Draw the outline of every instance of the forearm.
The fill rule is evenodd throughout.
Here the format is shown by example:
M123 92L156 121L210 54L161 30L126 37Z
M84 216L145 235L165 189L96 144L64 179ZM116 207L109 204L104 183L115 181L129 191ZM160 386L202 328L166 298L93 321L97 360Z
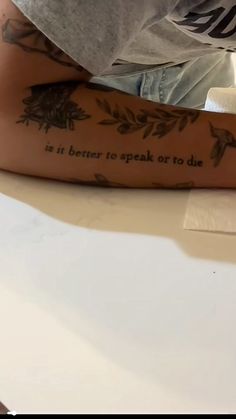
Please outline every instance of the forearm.
M81 183L96 184L104 186L145 187L236 187L236 149L236 142L234 138L236 117L232 115L209 113L161 105L115 91L103 91L98 87L67 83L30 89L0 98L0 168L14 172Z

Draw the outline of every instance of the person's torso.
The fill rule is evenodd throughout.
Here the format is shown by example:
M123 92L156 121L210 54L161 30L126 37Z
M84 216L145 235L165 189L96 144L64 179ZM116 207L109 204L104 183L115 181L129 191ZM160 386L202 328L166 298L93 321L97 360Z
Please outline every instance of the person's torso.
M236 48L236 0L66 0L12 0L33 23L53 42L76 61L94 75L117 75L137 73L162 66L166 67L184 63L206 55L213 57L216 52L229 50L234 52Z
M147 27L143 29L133 42L125 48L114 66L107 74L121 74L132 73L150 69L157 66L171 66L191 60L204 55L218 52L221 50L236 52L236 2L232 0L180 0L176 8L167 16L161 20L158 19L158 15L154 17Z

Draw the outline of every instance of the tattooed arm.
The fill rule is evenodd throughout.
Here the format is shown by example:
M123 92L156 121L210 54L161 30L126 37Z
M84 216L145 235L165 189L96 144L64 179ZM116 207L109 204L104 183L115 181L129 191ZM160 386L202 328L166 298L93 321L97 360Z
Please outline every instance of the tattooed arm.
M180 188L201 187L236 187L236 116L203 112L158 104L99 86L71 81L63 83L36 86L7 98L5 104L0 94L0 106L2 110L0 118L0 168L14 172L92 185L122 187L149 187L158 188L163 187Z
M161 105L105 88L80 81L89 78L89 74L52 44L26 20L8 0L1 0L2 41L0 39L0 53L1 57L0 74L0 168L19 173L92 185L122 187L173 187L178 188L201 187L236 187L236 116L210 113Z
M0 0L0 23L1 29L0 50L1 61L0 68L1 82L4 82L6 87L12 86L23 89L29 86L37 84L51 83L68 80L88 80L92 76L76 62L75 62L56 46L45 37L30 21L26 19L10 0Z

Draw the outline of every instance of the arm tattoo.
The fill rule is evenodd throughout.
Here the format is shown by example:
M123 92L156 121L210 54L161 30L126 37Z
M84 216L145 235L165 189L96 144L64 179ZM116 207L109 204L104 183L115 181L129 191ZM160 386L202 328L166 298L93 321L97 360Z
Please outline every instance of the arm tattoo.
M211 134L216 140L216 142L213 147L211 154L211 158L214 162L215 167L219 166L225 154L226 150L228 147L232 148L236 148L236 140L233 134L229 131L225 129L220 129L215 127L211 124L210 123Z
M76 89L79 83L71 81L71 82L41 85L31 87L32 95L24 99L23 102L26 106L24 112L17 123L22 123L29 127L30 122L38 123L40 129L44 129L46 133L47 133L51 127L67 130L75 130L75 121L82 121L91 117L87 113L74 102L70 98L72 94Z
M124 185L119 183L113 182L107 179L104 175L100 174L95 174L94 176L94 180L89 181L85 181L80 179L70 179L71 182L86 186L94 186L103 187L110 188L108 187L124 188L128 188L128 187Z
M84 70L81 66L73 62L73 60L69 57L59 48L55 45L45 36L30 22L26 22L15 19L8 19L2 27L2 37L4 42L12 44L17 45L22 48L25 52L30 53L37 53L42 54L46 56L50 59L64 66L68 67L72 67L80 72Z
M153 185L155 188L164 189L179 189L177 190L186 189L191 189L195 187L195 186L194 182L186 182L182 183L179 183L171 185L166 185L158 183L153 183Z
M103 120L98 124L106 126L118 125L117 129L120 134L130 134L139 131L144 130L143 135L143 140L150 136L161 138L165 136L177 127L179 132L183 131L189 123L193 123L198 119L200 112L194 109L188 110L184 110L180 109L176 110L168 111L158 108L152 111L142 109L139 114L135 114L131 109L127 108L121 109L117 104L113 110L108 101L97 99L97 106L110 116L110 119Z

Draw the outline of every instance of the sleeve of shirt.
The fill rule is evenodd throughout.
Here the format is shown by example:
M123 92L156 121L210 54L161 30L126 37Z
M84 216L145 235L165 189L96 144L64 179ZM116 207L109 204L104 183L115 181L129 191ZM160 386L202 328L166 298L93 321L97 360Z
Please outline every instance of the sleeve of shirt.
M161 19L168 14L169 9L174 7L178 0L59 0L12 0L15 4L28 19L56 45L93 75L102 75L119 57L122 53L123 49L133 42L135 38L154 18Z

